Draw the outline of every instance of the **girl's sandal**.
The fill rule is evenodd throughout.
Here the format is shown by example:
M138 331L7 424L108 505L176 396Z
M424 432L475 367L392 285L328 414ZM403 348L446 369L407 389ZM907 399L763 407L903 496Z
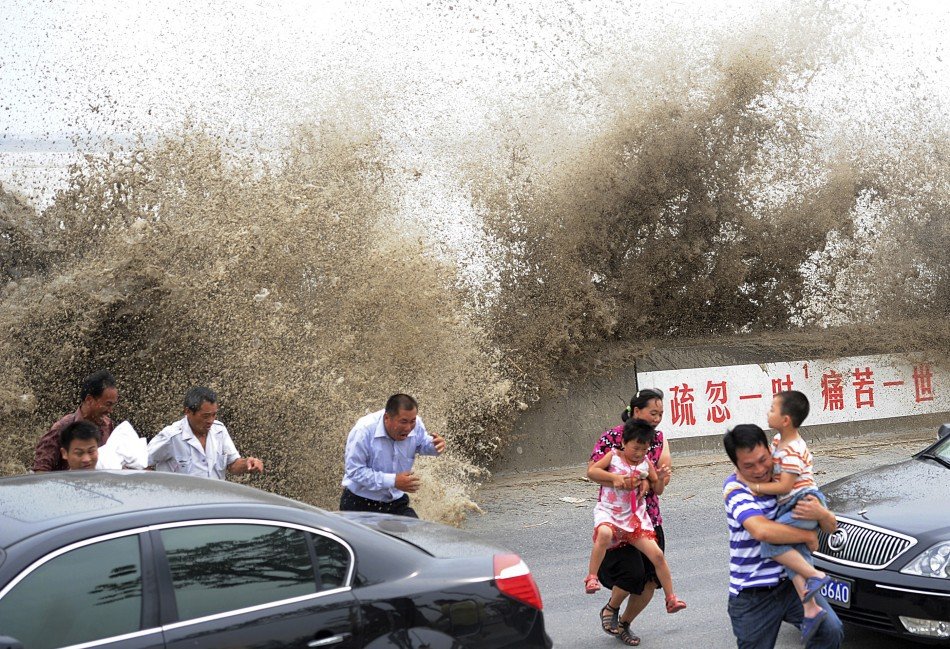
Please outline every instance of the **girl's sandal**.
M620 632L618 637L621 642L628 646L639 646L641 641L639 637L632 633L630 629L630 623L626 623L620 622Z
M667 613L675 613L686 608L687 606L685 602L681 600L671 593L667 596L665 600Z
M620 632L618 631L619 619L619 608L615 608L610 605L609 602L601 609L600 617L602 628L607 634L616 636Z
M593 594L600 590L601 585L597 577L593 574L589 574L585 579L585 590L587 594Z

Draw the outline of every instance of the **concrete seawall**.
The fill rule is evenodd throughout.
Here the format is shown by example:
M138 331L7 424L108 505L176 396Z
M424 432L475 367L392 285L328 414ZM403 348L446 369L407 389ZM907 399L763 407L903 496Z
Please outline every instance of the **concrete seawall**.
M620 415L637 389L637 376L656 371L788 361L811 358L827 358L854 354L853 348L842 349L839 336L831 336L825 342L811 335L774 335L732 339L725 341L685 343L654 349L637 357L635 363L566 383L560 394L536 403L517 420L509 442L491 469L496 476L585 465L596 438L606 430L621 423ZM800 430L807 441L846 447L862 436L882 434L900 434L932 428L935 434L940 424L950 420L950 412L894 417L811 426L806 425ZM721 436L729 425L710 426L717 433L669 440L671 451L677 454L721 450ZM668 430L670 413L666 412L660 430ZM883 350L858 349L856 353L872 353Z

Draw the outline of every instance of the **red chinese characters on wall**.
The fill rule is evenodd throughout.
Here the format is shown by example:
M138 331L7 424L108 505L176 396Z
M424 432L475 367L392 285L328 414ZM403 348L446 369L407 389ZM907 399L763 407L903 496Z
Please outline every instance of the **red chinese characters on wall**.
M706 397L709 404L706 420L715 423L722 423L731 418L731 414L727 404L728 397L727 382L723 381L715 382L711 381L707 381L706 388Z
M693 426L696 422L694 411L694 390L687 383L669 388L672 395L670 406L672 425L686 425Z
M771 379L771 387L773 396L781 392L793 390L794 383L790 375L786 374L784 378Z
M855 406L859 409L863 407L874 407L874 386L875 382L873 378L874 374L873 370L868 367L862 368L855 368L853 385L855 389Z
M764 389L767 384L771 386L771 394L797 389L805 392L816 410L820 388L821 409L825 412L845 412L849 409L885 410L890 408L894 399L909 401L912 383L915 403L935 401L935 378L931 362L923 362L901 369L885 362L880 366L870 364L843 371L837 369L809 367L807 363L802 364L803 374L791 372L780 375L767 376L752 383L720 376L696 377L669 388L670 395L668 404L671 425L680 427L697 426L697 409L706 408L705 421L711 424L720 424L759 416L750 414L748 400L762 403L769 395ZM698 390L705 382L704 391Z
M915 388L915 402L919 403L927 401L933 401L934 397L932 382L932 369L930 363L922 363L914 366L912 374Z
M840 373L833 370L829 370L822 375L821 386L823 405L823 410L827 411L844 410L845 407L844 398L843 377Z

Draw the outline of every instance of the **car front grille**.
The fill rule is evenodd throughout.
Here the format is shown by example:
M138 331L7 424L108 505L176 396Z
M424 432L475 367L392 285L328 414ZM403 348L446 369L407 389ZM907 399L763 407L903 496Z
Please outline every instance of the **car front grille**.
M819 530L819 548L816 555L832 562L868 569L883 569L898 556L917 543L916 539L900 533L838 516L838 531L832 536Z

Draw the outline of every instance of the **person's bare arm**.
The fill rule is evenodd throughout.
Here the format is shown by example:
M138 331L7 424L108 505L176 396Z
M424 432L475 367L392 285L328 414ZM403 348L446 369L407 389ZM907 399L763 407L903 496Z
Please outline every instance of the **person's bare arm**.
M775 522L762 515L756 515L750 517L743 522L745 528L755 540L776 545L789 545L799 543L805 543L811 549L817 549L817 532L810 530L805 530Z
M240 458L231 463L227 468L228 472L237 475L248 473L263 473L264 468L262 460L252 457L248 457L246 458Z
M792 514L793 518L807 520L813 520L817 521L819 526L825 533L830 534L834 533L837 529L837 522L835 516L831 511L824 507L818 499L810 495L801 498L794 508Z
M658 496L662 494L665 488L666 483L659 475L657 471L651 462L648 461L649 471L648 479L652 490Z
M658 477L663 481L664 487L669 484L672 472L671 455L668 444L666 439L664 437L663 446L656 469ZM662 491L657 491L658 495Z
M781 472L775 480L765 483L756 483L749 485L753 493L757 495L763 495L780 496L790 493L799 477L796 473Z
M600 459L594 462L590 463L587 472L587 477L592 481L605 486L611 486L617 488L631 488L630 477L611 473L607 469L613 456L613 451L610 451Z
M613 482L612 475L606 469L614 452L610 451L596 461L589 461L587 472L587 478L596 483L606 486L612 486Z

